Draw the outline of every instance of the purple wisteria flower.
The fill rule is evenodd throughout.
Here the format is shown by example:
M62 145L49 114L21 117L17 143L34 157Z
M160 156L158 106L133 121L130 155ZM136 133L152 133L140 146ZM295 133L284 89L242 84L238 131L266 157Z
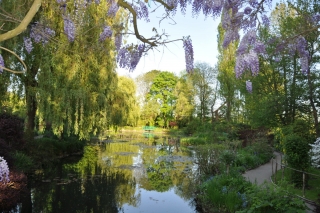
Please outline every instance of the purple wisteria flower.
M55 36L55 31L49 28L50 27L45 27L45 26L37 22L36 23L32 25L30 32L30 38L33 39L34 42L38 43L47 44L51 38Z
M118 52L117 59L117 63L118 63L120 68L125 68L130 70L128 71L134 71L141 58L145 48L145 46L144 44L140 44L134 47L128 45L124 47L121 48Z
M4 62L4 60L1 54L0 55L0 67L1 65L0 69L0 73L4 72L3 71L3 68L1 67L5 67Z
M117 52L119 52L120 48L121 48L122 40L122 33L118 33L115 37L115 44Z
M112 1L108 11L107 14L109 17L114 17L116 14L119 8L118 4L114 1Z
M259 59L257 53L252 50L248 51L250 52L240 55L238 55L236 61L235 69L236 77L239 78L240 78L243 73L247 70L251 70L252 75L254 76L258 74L259 70Z
M244 10L244 14L247 15L248 15L252 12L252 8L250 7L246 7Z
M139 19L143 19L147 22L150 22L149 16L149 12L145 2L141 1L139 1L139 6L140 6L138 10L139 11L135 11L138 13L138 17Z
M262 22L266 27L269 27L270 25L270 20L267 16L267 15L264 14L261 16Z
M8 182L10 181L9 176L9 168L6 161L3 157L0 157L0 182Z
M32 52L33 46L32 41L30 37L26 37L22 38L24 39L24 46L27 52L30 54L31 50Z
M248 80L246 82L246 88L248 92L252 93L252 82Z
M75 32L76 30L75 25L72 20L68 17L64 17L64 31L67 36L69 41L72 42L75 40Z
M105 26L102 33L100 35L99 41L103 41L107 38L110 38L111 37L113 32L112 31L110 27L109 26Z
M193 50L192 41L190 37L190 36L183 38L183 47L185 51L185 57L186 67L186 71L189 73L193 71L194 65L194 54Z

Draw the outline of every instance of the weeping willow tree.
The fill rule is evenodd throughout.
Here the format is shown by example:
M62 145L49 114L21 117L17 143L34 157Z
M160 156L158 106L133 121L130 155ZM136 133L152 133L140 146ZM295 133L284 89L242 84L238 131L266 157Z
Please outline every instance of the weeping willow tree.
M28 137L32 139L35 126L39 123L39 129L52 128L55 134L60 135L64 133L77 135L81 138L89 138L90 134L95 134L114 122L108 118L111 112L109 101L113 93L117 88L116 64L115 59L115 42L113 37L104 37L102 40L100 36L106 26L118 26L123 30L122 22L125 16L125 12L118 12L114 18L106 16L109 7L106 2L102 2L98 6L93 4L79 5L79 0L68 1L68 18L63 5L59 8L56 1L42 1L41 12L36 15L27 30L22 34L4 42L3 46L15 51L27 64L28 71L24 74L12 74L1 82L10 79L10 89L25 99L27 108L26 131ZM7 11L15 11L11 16L19 19L19 14L25 14L24 8L29 8L28 2L20 1L13 2L4 0L0 4ZM11 55L3 53L7 67L17 70L23 68ZM42 40L38 43L33 43L31 51L26 40L31 37L31 33L38 33ZM76 35L64 34L66 27L75 27ZM56 29L54 33L47 28L42 27L48 23ZM67 19L73 19L74 26L68 25ZM113 31L114 36L119 32ZM70 35L73 39L70 43ZM46 33L41 32L42 28ZM2 78L7 76L1 75Z

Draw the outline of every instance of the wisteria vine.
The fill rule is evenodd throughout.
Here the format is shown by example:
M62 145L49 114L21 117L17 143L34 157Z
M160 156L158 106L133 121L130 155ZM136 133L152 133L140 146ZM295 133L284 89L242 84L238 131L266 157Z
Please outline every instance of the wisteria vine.
M192 15L196 18L201 12L204 16L216 18L222 16L221 22L225 32L224 37L223 46L226 47L231 43L240 41L237 52L235 70L236 77L239 78L247 71L251 71L252 75L257 75L259 71L259 57L266 55L265 44L256 38L256 32L259 27L269 27L270 21L266 14L266 7L271 8L272 0L153 0L154 3L165 8L166 12L165 18L171 18L179 9L184 15L189 4L192 8ZM149 14L150 2L139 0L132 2L128 2L125 0L104 0L108 7L108 11L105 18L114 18L121 7L130 13L130 20L132 21L135 35L141 44L122 46L122 29L120 30L108 25L103 26L98 40L102 42L108 38L114 39L115 49L118 55L117 60L119 66L130 70L134 70L143 54L150 49L155 48L168 42L163 40L163 36L157 35L150 38L146 38L139 34L137 23L137 18L148 22L150 21ZM64 32L67 38L70 42L74 42L77 36L78 29L83 23L83 14L90 4L98 6L103 2L100 0L74 0L73 4L68 4L67 0L56 0L57 6L61 11L62 16L64 23ZM24 46L27 53L31 53L33 49L33 42L45 45L51 38L55 36L55 31L39 23L32 23L29 36L24 36ZM307 50L307 42L303 36L299 36L287 45L293 52L297 53L300 58L301 69L304 74L308 74L309 64L309 54ZM182 39L185 56L187 72L191 72L193 68L194 53L191 38L187 36ZM320 20L320 14L315 14L309 19L318 24ZM241 40L239 31L244 32ZM2 39L0 34L0 42Z

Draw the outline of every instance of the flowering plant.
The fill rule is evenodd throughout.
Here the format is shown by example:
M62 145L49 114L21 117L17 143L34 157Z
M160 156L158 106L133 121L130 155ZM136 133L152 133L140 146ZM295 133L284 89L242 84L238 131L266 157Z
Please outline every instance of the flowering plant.
M312 147L310 151L311 153L311 158L312 166L316 168L320 168L320 137L318 138L317 138L314 144L311 144Z
M9 170L6 160L2 157L0 155L0 182L8 182L10 181L9 176Z

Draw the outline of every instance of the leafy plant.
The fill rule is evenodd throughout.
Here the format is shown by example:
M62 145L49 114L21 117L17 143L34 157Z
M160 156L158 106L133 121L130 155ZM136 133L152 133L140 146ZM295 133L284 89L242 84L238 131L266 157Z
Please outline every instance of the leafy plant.
M260 186L253 184L246 192L247 197L248 201L248 205L246 209L238 212L240 213L249 212L259 213L274 212L280 213L287 212L304 213L306 208L304 202L300 199L296 197L289 195L283 187L285 187L285 185L281 187L276 187L268 183L263 184L265 185Z
M14 163L14 167L19 171L23 171L21 172L27 173L31 171L34 166L33 161L30 157L23 153L18 151L16 151L13 155Z
M285 158L289 167L293 168L299 171L292 171L291 176L291 181L297 186L302 186L303 181L300 170L301 171L306 171L309 169L311 164L310 159L309 153L310 147L309 143L303 138L300 136L296 134L290 134L292 135L287 135L285 138L284 146L285 150ZM306 177L306 181L308 180Z

